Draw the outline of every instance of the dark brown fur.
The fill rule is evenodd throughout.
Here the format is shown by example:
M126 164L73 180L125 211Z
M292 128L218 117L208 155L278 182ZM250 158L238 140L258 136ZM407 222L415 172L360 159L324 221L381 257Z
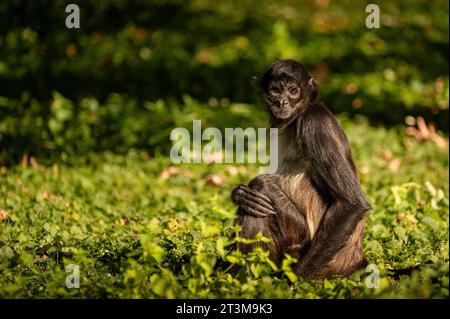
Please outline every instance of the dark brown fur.
M336 275L348 276L367 263L362 248L362 240L364 232L364 213L371 208L361 190L346 136L336 119L321 103L316 101L317 87L301 65L291 60L277 62L264 74L261 85L263 92L267 92L270 81L280 81L296 83L302 92L301 97L277 94L273 96L263 93L270 108L272 126L279 128L279 166L275 174L257 176L246 186L238 185L232 193L232 200L239 205L237 223L242 226L241 237L252 238L259 232L272 240L264 246L269 250L274 261L280 264L286 252L300 261L294 268L298 275L316 278L326 278ZM258 244L242 245L238 248L245 253L251 250ZM277 98L289 99L278 103Z

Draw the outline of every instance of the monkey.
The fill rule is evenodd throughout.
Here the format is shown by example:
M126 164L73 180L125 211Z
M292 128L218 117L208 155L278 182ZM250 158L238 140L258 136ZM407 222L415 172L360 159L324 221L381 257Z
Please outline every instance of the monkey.
M258 232L270 239L270 243L237 244L240 251L247 253L259 245L269 251L271 259L279 266L286 253L298 260L293 266L293 271L301 277L321 279L337 276L349 276L359 269L368 265L362 246L365 223L365 214L372 209L362 190L347 137L337 119L319 99L319 91L317 81L310 76L305 67L295 60L279 60L271 65L258 81L261 94L269 113L271 127L278 128L278 167L275 173L256 176L247 186L241 184L232 189L231 198L238 207L235 223L241 226L240 237L253 239Z

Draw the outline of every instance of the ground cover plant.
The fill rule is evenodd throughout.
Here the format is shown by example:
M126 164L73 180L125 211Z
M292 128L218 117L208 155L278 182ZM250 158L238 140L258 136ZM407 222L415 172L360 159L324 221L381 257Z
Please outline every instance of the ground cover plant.
M420 141L407 134L404 124L389 129L369 126L365 117L350 119L341 115L341 121L349 136L360 175L363 188L374 208L367 216L367 226L364 245L370 263L378 265L381 270L379 289L370 289L365 284L368 274L362 271L347 279L340 278L322 281L313 281L296 277L289 269L289 258L280 270L270 263L267 254L259 252L247 257L228 252L227 248L236 238L236 229L232 224L236 208L229 199L230 190L236 183L246 182L258 173L257 166L236 164L173 164L166 155L151 156L140 150L130 151L126 156L107 153L87 156L75 164L42 165L32 158L12 167L2 168L0 179L1 212L0 251L1 264L0 293L1 297L40 297L189 298L193 297L278 298L348 298L410 297L415 298L448 297L448 147L431 140ZM238 105L230 106L232 113L236 108L242 121L264 121L264 116L254 105ZM69 264L79 265L81 282L79 289L67 289L65 283L68 273L64 271ZM258 260L248 271L234 278L220 265L225 263L243 263Z
M380 29L366 28L366 1L302 0L233 0L227 1L193 0L102 0L80 3L81 29L65 28L67 0L9 1L0 1L0 111L0 298L232 298L448 298L449 233L448 132L449 125L448 28L449 1L442 0L415 0L377 1L381 11ZM177 127L192 129L192 120L202 120L202 128L262 128L268 125L253 79L277 59L293 58L304 64L320 85L320 99L338 116L349 138L363 189L374 209L368 213L364 247L370 263L381 269L378 289L370 288L371 272L360 271L351 277L317 281L295 277L288 266L295 261L287 258L282 266L276 269L263 250L246 257L228 250L238 240L233 222L236 209L230 199L230 192L237 183L246 183L259 172L256 164L174 164L170 159L170 132ZM246 264L248 269L234 278L227 272L230 264ZM65 281L78 268L81 286L68 289Z

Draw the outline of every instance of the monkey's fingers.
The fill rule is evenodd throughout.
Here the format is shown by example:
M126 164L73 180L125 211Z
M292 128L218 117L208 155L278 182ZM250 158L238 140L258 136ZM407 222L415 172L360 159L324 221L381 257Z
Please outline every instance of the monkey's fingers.
M245 212L246 215L248 215L259 218L263 218L267 217L267 214L262 213L250 207L246 207L242 206L241 207Z
M236 204L240 205L240 196L238 194L238 190L240 190L241 186L243 186L244 185L240 184L236 186L235 186L232 191L231 194L231 200Z
M250 215L256 217L265 217L276 214L270 199L266 196L255 190L250 188L243 185L238 185L233 189L232 194L232 200L242 208L246 212Z
M242 200L241 208L250 213L250 215L253 215L257 217L266 217L270 215L276 215L276 213L273 208L267 208L259 204L252 201L248 201L248 200L244 198L240 199Z
M259 209L259 207L265 208L266 209L270 211L274 211L274 210L273 206L267 203L262 200L244 192L239 192L238 195L240 205L253 205Z
M241 195L247 199L254 202L273 210L273 204L270 198L258 191L254 189L241 185L236 189L237 194Z

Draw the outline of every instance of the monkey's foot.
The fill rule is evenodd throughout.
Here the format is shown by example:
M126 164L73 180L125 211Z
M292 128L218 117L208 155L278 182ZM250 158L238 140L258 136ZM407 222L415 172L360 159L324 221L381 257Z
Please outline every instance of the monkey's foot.
M276 212L273 206L272 202L269 197L255 190L250 188L243 185L238 185L233 189L231 197L233 202L237 204L250 215L256 217L266 217L270 215L275 215Z

